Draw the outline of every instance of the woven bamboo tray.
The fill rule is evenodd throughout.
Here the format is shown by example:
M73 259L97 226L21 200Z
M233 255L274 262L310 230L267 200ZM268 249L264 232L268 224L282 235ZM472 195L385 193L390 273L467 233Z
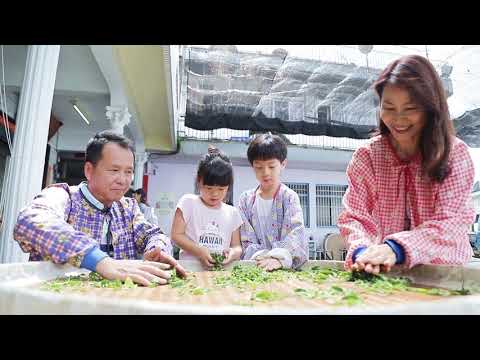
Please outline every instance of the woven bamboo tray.
M131 289L90 288L83 291L66 291L59 294L39 289L41 284L48 280L63 276L77 274L79 270L68 265L60 266L45 262L32 263L0 265L0 313L83 314L383 314L409 314L480 313L480 296L476 295L444 297L410 292L402 292L384 296L365 292L353 283L341 283L342 288L351 288L361 295L364 303L351 306L332 305L321 299L307 299L295 293L295 288L312 289L322 289L333 284L328 282L319 285L308 281L293 279L261 285L255 290L249 289L242 291L232 287L219 288L214 285L213 278L223 272L203 272L198 263L192 262L183 262L184 266L195 275L194 284L208 290L204 294L196 295L166 286L152 288L138 287ZM426 287L439 287L458 291L463 282L465 286L480 284L480 268L425 265L406 272L396 269L391 275L409 277L414 283ZM274 291L284 295L282 299L266 302L251 301L251 297L254 292L260 290ZM318 266L325 267L342 268L344 263L333 261L309 261L304 267ZM251 266L252 262L242 262Z

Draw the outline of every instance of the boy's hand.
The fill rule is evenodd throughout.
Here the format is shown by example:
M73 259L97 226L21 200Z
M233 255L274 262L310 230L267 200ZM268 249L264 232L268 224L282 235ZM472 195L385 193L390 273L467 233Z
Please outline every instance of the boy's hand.
M170 267L175 269L178 276L185 278L187 274L186 270L171 256L160 249L160 248L155 247L144 254L144 260L157 262L164 263L170 265Z
M266 270L267 271L271 271L282 268L282 264L281 263L278 259L272 258L265 258L257 261L257 266L258 266Z
M199 260L205 268L209 269L213 268L213 267L215 263L214 259L211 257L210 252L206 247L201 246L200 245L196 255Z

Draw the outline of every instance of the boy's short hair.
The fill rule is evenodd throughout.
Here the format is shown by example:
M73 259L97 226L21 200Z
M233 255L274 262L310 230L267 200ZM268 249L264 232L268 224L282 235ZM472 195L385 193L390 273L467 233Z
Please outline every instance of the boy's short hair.
M285 160L287 156L287 146L285 142L282 138L277 135L272 135L270 132L265 134L260 134L256 135L249 145L247 152L247 156L249 161L252 166L254 160L263 160L278 159L281 163Z

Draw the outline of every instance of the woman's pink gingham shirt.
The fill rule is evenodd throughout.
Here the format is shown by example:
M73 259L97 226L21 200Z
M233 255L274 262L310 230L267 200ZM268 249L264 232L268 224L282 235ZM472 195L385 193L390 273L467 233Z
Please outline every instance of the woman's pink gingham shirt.
M345 264L348 268L352 263L352 252L359 247L382 243L390 238L403 247L405 254L405 267L410 268L418 264L463 264L471 259L472 251L467 232L474 219L475 213L469 202L474 179L474 167L466 144L456 137L453 142L449 163L450 173L441 184L426 179L422 174L420 153L407 163L400 160L386 136L377 136L355 152L347 169L349 186L343 198L344 210L339 217L338 224L341 233L347 241L348 252ZM409 230L404 231L406 202L409 209L411 226Z

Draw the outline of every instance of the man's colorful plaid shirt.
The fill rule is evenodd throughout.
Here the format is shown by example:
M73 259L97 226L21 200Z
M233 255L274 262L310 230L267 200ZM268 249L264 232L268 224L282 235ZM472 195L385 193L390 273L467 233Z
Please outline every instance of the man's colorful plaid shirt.
M110 227L113 250L113 258L118 259L138 259L148 250L157 247L171 255L172 251L170 239L164 234L160 228L146 221L137 203L134 199L123 197L120 201L114 202L110 208L105 211L99 210L90 204L81 192L78 186L70 186L63 183L49 186L36 196L30 205L20 211L14 231L14 238L20 245L23 251L30 253L30 260L50 260L55 263L69 263L79 268L85 254L93 247L100 244L105 216L110 220Z

